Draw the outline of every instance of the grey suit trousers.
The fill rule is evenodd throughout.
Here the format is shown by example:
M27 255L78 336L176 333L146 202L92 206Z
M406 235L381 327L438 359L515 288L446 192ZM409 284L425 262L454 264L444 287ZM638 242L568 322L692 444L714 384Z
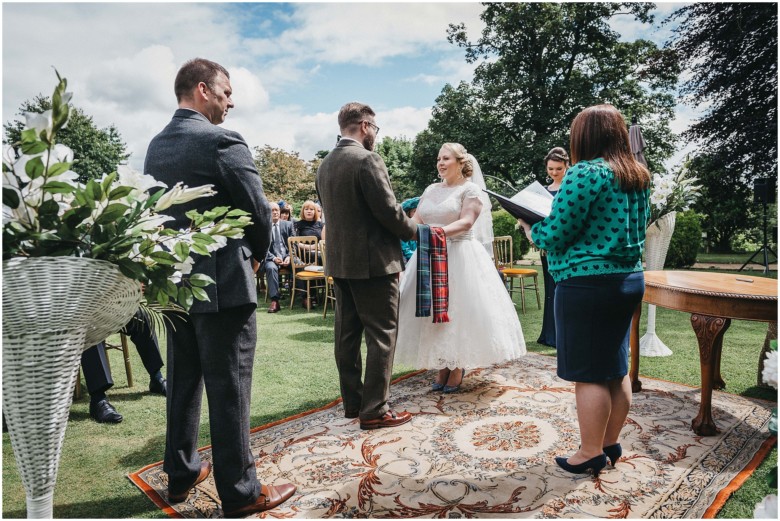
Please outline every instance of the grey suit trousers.
M359 411L359 417L362 421L377 418L389 411L388 399L397 334L399 290L398 273L385 276L362 279L334 278L334 288L336 299L335 322L335 358L339 373L341 393L345 411ZM362 372L361 340L364 330L367 348L365 379L361 380Z
M247 304L213 313L192 313L181 320L181 314L171 317L175 331L168 325L167 377L168 381L166 447L163 469L169 476L169 491L180 494L198 476L201 460L197 450L203 388L204 384L208 398L214 479L224 510L231 510L255 501L261 492L249 443L251 386L256 339L255 304Z

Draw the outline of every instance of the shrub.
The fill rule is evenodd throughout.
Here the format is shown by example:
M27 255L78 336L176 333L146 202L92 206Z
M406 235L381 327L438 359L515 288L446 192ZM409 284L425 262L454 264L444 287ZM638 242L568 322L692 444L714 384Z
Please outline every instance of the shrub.
M686 212L678 212L676 216L675 227L674 232L672 237L666 259L665 267L670 268L687 268L693 266L696 260L702 241L701 236L702 232L701 219L700 215L692 211Z
M528 253L530 249L530 244L522 230L516 229L517 220L504 210L499 210L492 213L494 237L510 235L513 239L513 258L516 260L522 259L524 255Z

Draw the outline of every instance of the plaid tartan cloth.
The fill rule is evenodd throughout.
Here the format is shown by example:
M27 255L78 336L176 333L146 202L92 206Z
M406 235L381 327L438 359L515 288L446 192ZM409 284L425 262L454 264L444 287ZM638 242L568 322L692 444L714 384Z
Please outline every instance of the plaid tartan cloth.
M433 323L440 323L449 322L448 311L448 270L446 238L442 228L423 225L418 225L418 246L417 269L416 306L415 317L427 317L431 315L431 307L433 307Z

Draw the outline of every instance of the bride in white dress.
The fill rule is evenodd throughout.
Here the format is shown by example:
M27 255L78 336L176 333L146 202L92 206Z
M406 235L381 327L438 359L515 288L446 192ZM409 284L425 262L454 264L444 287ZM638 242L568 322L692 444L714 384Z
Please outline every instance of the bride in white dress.
M417 368L439 368L439 374L432 386L435 391L454 392L458 390L467 369L488 366L516 358L526 353L526 347L520 323L513 303L492 261L492 222L490 201L482 190L485 186L481 171L475 158L467 153L461 144L445 143L438 152L437 167L442 182L431 185L421 195L414 221L443 228L447 240L449 296L448 323L432 323L432 317L415 317L417 269L417 252L410 258L400 284L399 318L395 362Z

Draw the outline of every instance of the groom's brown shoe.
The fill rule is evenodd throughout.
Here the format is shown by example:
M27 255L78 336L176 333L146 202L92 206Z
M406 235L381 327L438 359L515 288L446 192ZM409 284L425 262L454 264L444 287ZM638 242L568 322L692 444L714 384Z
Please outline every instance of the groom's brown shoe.
M245 517L251 514L272 509L289 499L296 491L295 485L288 483L280 485L261 485L261 492L256 501L238 509L223 512L224 517Z
M384 415L378 418L367 420L360 420L360 428L363 430L369 430L399 426L406 423L412 419L412 414L406 411L397 412L389 409Z
M184 493L172 494L169 489L168 496L169 503L178 503L184 501L188 498L190 490L205 480L209 475L212 469L212 463L207 461L201 463L200 471L193 484L186 488Z

